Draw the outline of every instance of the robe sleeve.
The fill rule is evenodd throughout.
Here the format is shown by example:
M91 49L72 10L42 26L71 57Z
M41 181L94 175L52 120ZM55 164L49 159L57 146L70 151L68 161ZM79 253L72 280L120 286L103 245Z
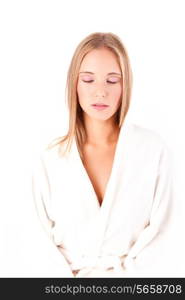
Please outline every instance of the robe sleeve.
M40 156L36 159L34 163L34 167L32 169L32 191L33 199L38 217L42 226L44 230L47 234L54 245L53 253L54 257L53 256L53 261L57 262L61 267L61 276L68 277L74 277L69 265L66 260L62 253L57 249L57 247L54 242L53 231L54 226L55 224L53 220L49 216L48 211L50 210L51 206L51 194L49 181L47 172L44 160L42 156L42 154L40 154Z
M155 183L155 187L153 195L153 200L149 222L146 227L142 230L134 244L131 249L125 262L125 265L129 272L131 270L130 277L133 271L133 276L147 276L160 275L165 273L165 263L170 264L171 257L170 254L170 250L167 245L168 243L168 238L171 226L173 202L174 195L173 176L173 157L171 152L166 145L163 145L159 161L157 174Z

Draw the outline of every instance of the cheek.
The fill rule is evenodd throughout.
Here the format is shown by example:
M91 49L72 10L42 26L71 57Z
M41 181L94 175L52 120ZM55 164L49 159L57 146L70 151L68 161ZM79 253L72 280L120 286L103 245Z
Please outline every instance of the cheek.
M77 91L78 96L80 96L81 92L81 87L79 83L77 83L76 91Z
M122 87L120 86L118 86L112 90L112 99L114 99L114 101L119 101L120 98L122 93Z
M88 88L86 86L82 85L79 83L77 86L77 92L79 97L81 97L87 94L88 94Z
M78 101L81 107L84 109L86 105L88 97L88 93L87 89L83 86L85 85L77 84L77 89L76 89L77 91Z

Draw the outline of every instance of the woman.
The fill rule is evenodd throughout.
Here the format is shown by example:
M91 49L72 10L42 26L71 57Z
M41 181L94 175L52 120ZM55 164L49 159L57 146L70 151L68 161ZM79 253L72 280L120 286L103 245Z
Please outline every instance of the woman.
M130 103L132 83L132 74L126 50L119 37L111 33L93 33L80 42L74 54L69 68L67 82L67 93L69 112L69 129L67 135L54 141L42 153L34 170L33 179L33 194L38 214L51 239L60 251L67 278L70 274L75 277L115 277L137 276L144 273L146 266L146 257L150 258L151 266L155 257L155 245L168 223L171 209L172 192L171 173L171 162L169 151L160 137L153 132L135 125L128 124L126 117Z

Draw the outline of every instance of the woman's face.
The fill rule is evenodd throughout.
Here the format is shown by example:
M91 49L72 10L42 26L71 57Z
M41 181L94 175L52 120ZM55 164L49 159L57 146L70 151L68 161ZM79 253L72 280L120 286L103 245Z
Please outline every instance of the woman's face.
M77 87L77 92L80 105L85 114L92 118L100 120L107 120L115 114L119 107L121 102L122 88L122 81L121 70L118 62L114 53L109 50L105 48L95 49L89 52L84 58L81 64L79 72ZM94 104L103 104L108 106L98 106Z

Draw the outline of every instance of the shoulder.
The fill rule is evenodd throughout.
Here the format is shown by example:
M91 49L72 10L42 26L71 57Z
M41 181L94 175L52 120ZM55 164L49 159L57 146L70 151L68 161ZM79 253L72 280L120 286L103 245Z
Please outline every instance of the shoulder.
M173 161L174 157L172 150L169 146L164 138L157 132L151 129L145 128L139 125L135 124L131 123L133 124L129 124L129 136L130 144L134 152L137 151L137 154L142 156L143 157L153 159L155 156L159 159L166 157L165 158L171 161Z
M65 136L61 137L58 137L50 141L45 147L42 152L43 157L45 158L58 159L62 159L64 151L67 145L67 140Z
M167 147L167 145L165 139L157 132L151 129L146 128L136 124L130 124L131 133L132 133L134 139L144 145L152 145L158 147Z
M48 169L53 168L51 169L55 168L55 165L58 164L59 160L62 164L62 161L64 161L64 156L61 154L64 152L66 144L66 141L62 141L64 140L60 137L57 137L47 144L44 145L38 152L35 159L35 167L38 168L47 170Z
M130 138L129 149L133 154L132 158L137 160L138 159L146 165L153 165L160 166L160 171L162 167L170 173L168 174L173 174L174 162L174 155L171 148L168 145L164 138L157 132L153 130L134 124L129 124L129 129L130 127L129 134Z

